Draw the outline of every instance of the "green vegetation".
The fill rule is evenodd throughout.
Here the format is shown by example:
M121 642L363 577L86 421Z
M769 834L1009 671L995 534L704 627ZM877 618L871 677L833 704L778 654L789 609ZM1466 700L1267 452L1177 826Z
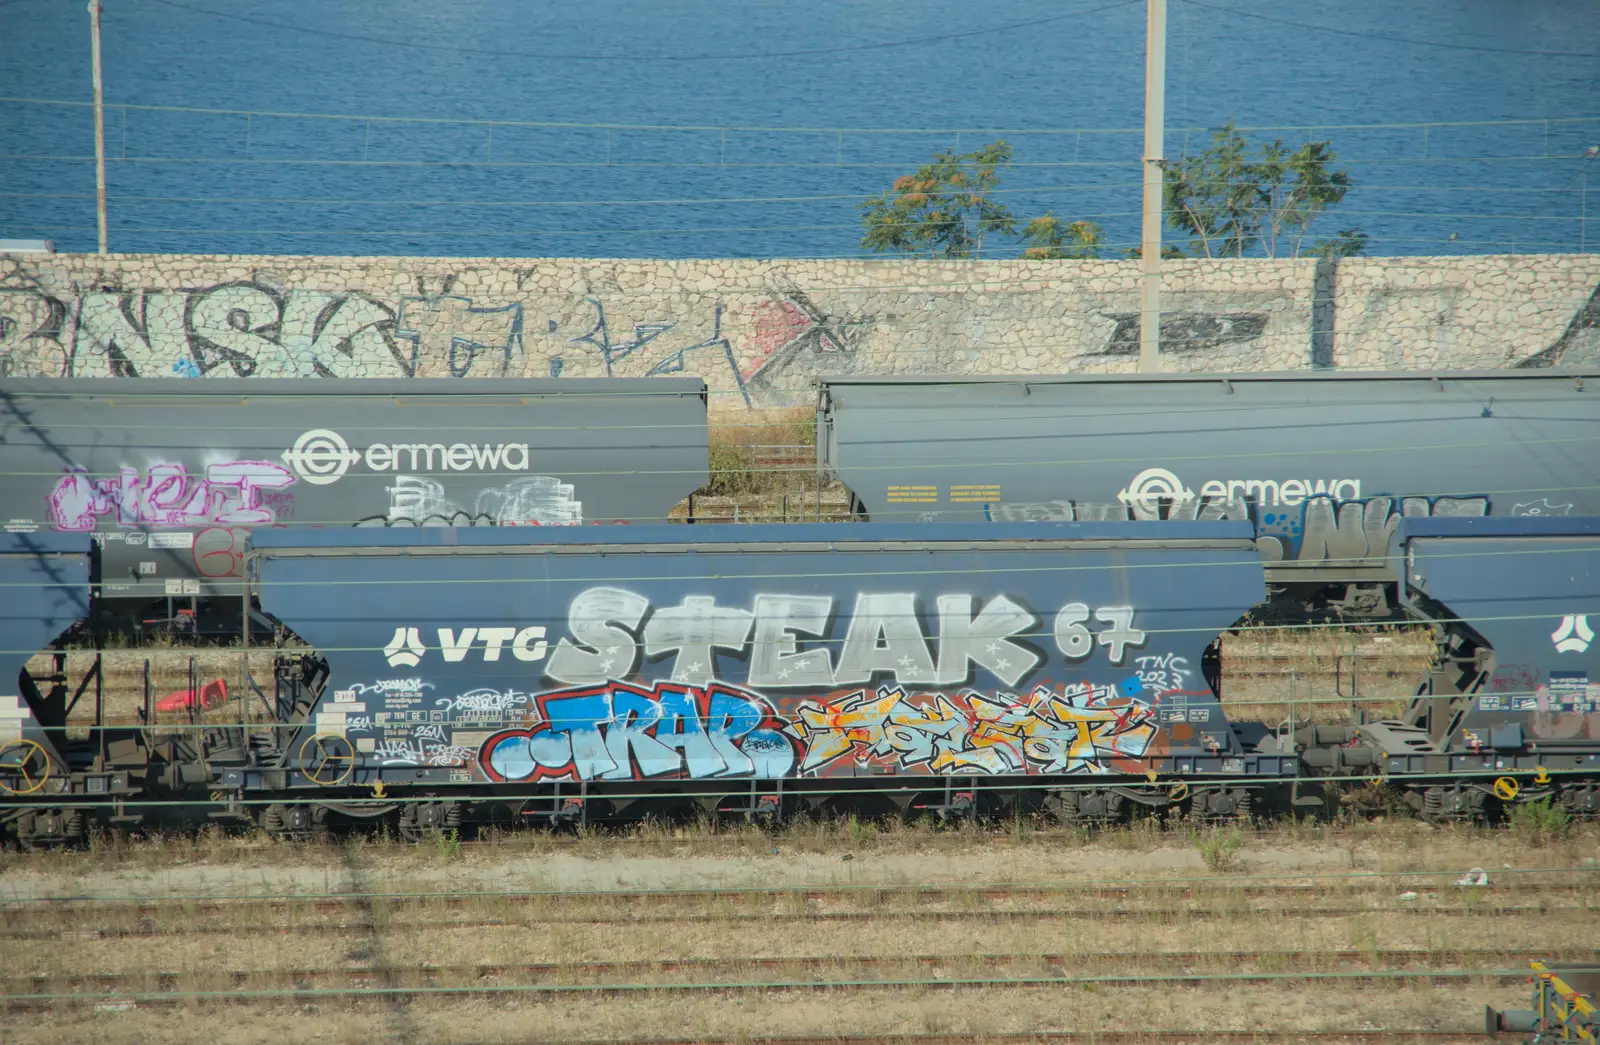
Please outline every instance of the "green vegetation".
M710 430L710 477L707 485L696 491L697 496L741 497L766 495L784 491L808 489L815 480L811 467L774 465L759 461L757 447L814 447L816 438L815 417L809 409L800 409L770 412L767 418L713 425Z
M1168 225L1192 235L1189 250L1196 257L1241 257L1258 250L1268 257L1299 257L1310 227L1325 210L1341 202L1353 184L1348 171L1334 168L1336 157L1328 141L1308 142L1291 151L1279 138L1255 148L1231 121L1214 132L1210 145L1201 152L1171 162L1165 167L1164 206ZM1353 227L1311 244L1307 253L1331 257L1349 256L1363 251L1367 235Z
M1245 843L1244 833L1236 827L1214 828L1203 834L1196 834L1195 845L1206 867L1216 873L1228 872L1236 867L1239 854Z
M1022 257L1030 259L1098 259L1103 233L1101 227L1093 221L1080 220L1065 224L1048 210L1044 215L1029 222L1022 233L1026 245Z
M1560 841L1565 838L1571 827L1571 817L1565 808L1548 797L1541 800L1521 803L1511 807L1507 817L1511 831L1518 840L1532 847L1543 847Z
M1223 258L1258 254L1270 257L1344 257L1362 253L1369 237L1358 228L1348 228L1307 243L1311 227L1327 210L1339 204L1354 184L1348 171L1335 166L1336 156L1329 141L1307 142L1293 149L1279 139L1255 145L1229 120L1202 151L1167 163L1164 178L1164 210L1168 225L1191 236L1188 249L1164 245L1163 257ZM1008 142L1000 139L967 153L940 152L913 173L896 179L891 188L861 204L865 231L860 245L872 251L940 259L978 259L996 236L1017 236L1018 219L1006 204L993 198L1014 153ZM1026 222L1020 233L1021 257L1035 259L1095 259L1104 247L1104 230L1093 221L1061 218L1049 211ZM1137 246L1126 253L1137 258Z
M966 154L935 153L933 162L920 167L915 173L897 179L890 190L861 204L866 231L861 246L880 252L895 252L939 258L959 259L980 257L986 236L996 233L1015 233L1016 221L1009 208L989 197L999 184L1000 170L1009 165L1013 149L1001 139Z

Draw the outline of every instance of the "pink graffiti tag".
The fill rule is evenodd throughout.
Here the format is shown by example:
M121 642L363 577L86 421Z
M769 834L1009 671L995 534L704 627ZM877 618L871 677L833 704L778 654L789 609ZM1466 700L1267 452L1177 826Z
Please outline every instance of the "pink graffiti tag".
M81 471L70 471L59 480L48 499L53 524L60 530L78 532L94 530L99 517L115 513L118 524L178 527L218 523L228 525L261 525L277 521L274 509L262 503L263 492L287 487L296 481L292 473L282 465L263 461L231 461L207 465L205 477L191 476L182 463L154 464L143 478L136 469L124 466L116 477L96 479Z

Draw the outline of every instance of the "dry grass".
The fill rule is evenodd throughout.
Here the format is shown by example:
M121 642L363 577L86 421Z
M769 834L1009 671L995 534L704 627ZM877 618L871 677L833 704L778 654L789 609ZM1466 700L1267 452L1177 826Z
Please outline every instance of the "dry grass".
M292 847L216 838L12 861L3 878L19 897L55 890L156 896L179 891L293 894L344 889L390 890L565 889L530 904L510 904L492 896L412 907L379 900L329 912L302 903L230 917L180 902L145 912L91 903L73 909L9 904L8 928L53 928L48 938L5 940L12 991L24 974L42 975L41 989L71 990L82 975L177 972L181 990L226 989L239 970L253 987L285 989L287 969L368 970L374 982L393 985L716 984L716 990L663 993L440 995L404 991L393 1000L318 997L95 1012L89 1003L0 1015L5 1042L53 1045L96 1039L161 1043L642 1041L654 1038L734 1040L777 1035L881 1035L1150 1028L1313 1030L1389 1027L1475 1030L1484 1003L1517 1006L1525 991L1478 977L1408 988L1404 982L1288 979L1281 984L998 987L882 986L845 991L771 990L737 984L851 979L1007 977L1061 973L1062 965L988 962L986 954L1102 955L1108 952L1206 952L1180 967L1194 974L1332 967L1331 952L1398 950L1430 952L1412 968L1451 968L1454 948L1526 948L1528 956L1592 947L1600 866L1538 910L1490 917L1445 914L1443 909L1521 900L1455 888L1446 878L1338 878L1355 871L1488 867L1497 885L1518 882L1501 864L1572 866L1593 855L1600 830L1583 828L1533 859L1502 833L1397 823L1267 830L1246 837L1235 874L1209 875L1185 832L986 832L807 824L776 834L659 829L566 841L531 833L471 848L451 861L428 849L370 842ZM932 881L972 886L1021 880L1083 886L1082 893L925 898L868 888L822 897L746 896L717 890L806 884L876 886ZM1172 960L1085 958L1064 963L1067 974L1134 974L1175 970ZM696 887L700 894L619 903L570 889ZM728 964L698 969L642 967L601 974L573 963L667 961L716 958ZM423 973L478 964L556 964L540 974ZM110 930L141 916L156 935L88 939L77 930ZM1282 908L1318 904L1364 908L1346 916L1284 918ZM1089 905L1131 911L1127 919L1064 917L1044 911ZM754 960L832 955L837 964L757 966ZM945 922L896 915L940 907L974 915ZM347 928L289 933L259 927L335 922ZM847 923L815 917L839 909L866 915ZM852 957L899 959L864 972ZM1241 885L1282 887L1282 896L1255 896ZM907 964L916 955L944 956L936 966ZM1030 917L987 918L1004 911L1039 911ZM743 921L705 919L737 912L757 916ZM1238 960L1233 952L1293 952Z
M948 955L951 968L983 966L985 954L1032 954L1074 957L1136 952L1212 952L1216 957L1183 964L1193 972L1272 970L1271 959L1241 961L1235 954L1259 951L1288 952L1313 965L1319 954L1342 951L1420 950L1448 965L1452 951L1472 949L1526 949L1530 955L1596 947L1592 923L1555 913L1501 915L1490 918L1398 913L1391 908L1345 918L1284 919L1275 914L1243 913L1225 920L1192 920L1174 910L1131 923L1052 916L1006 922L809 922L802 916L774 917L782 933L752 932L745 926L689 921L620 926L601 922L550 922L506 915L504 925L437 926L418 932L390 931L384 957L397 969L471 966L478 963L517 964L714 959L731 961L816 956L898 959L922 955ZM183 934L183 913L152 918L152 927L173 930L169 935L84 939L70 926L49 940L10 940L6 951L18 962L11 973L62 978L85 974L182 973L221 987L231 971L271 971L364 967L368 933L365 929L300 934L269 931ZM684 982L704 973L677 969L670 973L632 972L627 979L642 982ZM1141 962L1075 964L1074 972L1137 972ZM834 972L793 969L784 975L793 978L849 978L862 972L849 965ZM920 975L902 965L872 975ZM993 975L1025 975L1034 970L1009 966ZM704 905L683 904L685 919L704 911Z
M433 847L358 838L344 844L278 843L261 836L178 835L118 844L97 837L88 850L0 854L0 899L74 895L301 894L347 890L355 865L371 891L772 888L1009 882L1180 881L1212 877L1191 833L1143 823L1093 832L1022 824L941 829L918 825L796 821L775 831L695 825L594 832L578 839L529 830L491 836L449 860ZM1441 827L1404 819L1343 824L1283 823L1246 833L1234 869L1221 877L1237 885L1268 874L1288 885L1331 874L1481 867L1596 867L1600 825L1582 823L1535 852L1508 831L1462 825Z
M1293 715L1296 722L1346 722L1357 707L1376 717L1397 717L1408 699L1418 692L1432 667L1437 649L1429 628L1411 625L1379 626L1361 625L1345 627L1286 628L1255 627L1224 634L1221 644L1223 701L1231 717L1277 723Z
M1290 1030L1348 1030L1353 1027L1461 1030L1463 1043L1481 1038L1483 1004L1511 1007L1526 1001L1526 990L1467 980L1418 990L1253 986L1237 987L1165 985L1107 991L1090 986L869 989L846 994L802 992L644 994L598 999L588 996L404 999L403 1005L307 998L302 1002L187 1012L165 1008L95 1013L72 1009L14 1022L6 1039L10 1045L62 1045L106 1038L132 1043L216 1043L220 1045L278 1045L282 1042L489 1043L633 1041L659 1038L716 1041L791 1035L808 1036L1025 1033L1061 1029L1154 1029L1230 1030L1254 1027Z

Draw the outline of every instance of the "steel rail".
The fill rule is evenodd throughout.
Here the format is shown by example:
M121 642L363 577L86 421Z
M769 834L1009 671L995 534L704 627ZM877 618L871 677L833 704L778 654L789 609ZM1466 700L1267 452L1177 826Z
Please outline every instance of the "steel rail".
M1401 902L1384 906L1316 906L1196 908L1182 909L1094 907L982 910L803 911L806 923L892 921L969 923L1058 920L1170 924L1190 920L1221 920L1255 916L1277 918L1342 918L1379 913L1409 917L1489 917L1565 915L1576 917L1600 917L1600 904L1486 904L1443 907ZM91 929L21 928L14 917L0 931L0 939L34 940L152 938L212 934L273 933L283 935L371 931L370 919L264 923L187 924L163 928L147 917L144 924L131 927L103 926ZM385 922L385 931L408 932L428 930L564 925L636 926L649 924L712 925L769 924L784 911L764 911L555 916L534 912L527 918L514 917L455 919L440 918Z
M1476 1042L1483 1038L1482 1026L1458 1030L1388 1028L1357 1030L1234 1029L1070 1030L1045 1030L1016 1032L930 1033L891 1033L879 1035L808 1036L794 1035L728 1038L657 1039L609 1039L605 1041L564 1042L560 1045L1081 1045L1139 1045L1143 1043L1176 1042L1185 1045L1236 1043L1243 1045L1403 1045L1419 1042ZM518 1045L555 1045L547 1039L526 1039Z
M0 997L6 1009L55 1008L74 1003L95 1005L125 1001L137 1004L190 1004L206 1002L265 1002L407 997L414 1000L456 996L546 996L576 995L620 997L625 995L722 992L739 993L810 991L851 992L891 989L913 989L1093 987L1097 988L1251 983L1332 982L1361 985L1403 982L1418 986L1467 980L1521 983L1529 979L1528 969L1388 970L1301 972L1194 973L1002 977L935 977L892 979L789 980L591 984L482 984L459 986L380 986L270 989L146 991L107 994L47 992Z
M994 898L1083 892L1128 894L1138 891L1193 891L1198 887L1219 885L1233 895L1272 896L1318 888L1329 882L1345 884L1353 891L1360 887L1376 888L1400 879L1430 879L1461 875L1461 867L1380 871L1305 871L1300 873L1187 875L1169 877L1041 882L1034 881L811 884L756 886L537 889L527 890L370 891L362 890L291 893L189 893L154 896L127 894L68 894L13 898L12 903L45 904L61 909L88 905L98 912L115 906L148 907L197 903L305 903L317 901L406 901L494 899L531 900L537 899L672 900L714 898L792 899L799 894L810 900L862 894L910 895L918 899L948 895ZM1469 887L1479 895L1507 892L1548 893L1600 886L1600 864L1562 867L1497 868L1494 877L1543 874L1593 876L1593 883L1534 881L1525 878Z
M1193 967L1222 962L1231 967L1266 964L1272 968L1255 970L1264 974L1391 971L1472 971L1457 968L1466 962L1519 961L1527 949L1481 948L1310 951L1306 950L1186 952L1171 951L1063 953L979 953L959 955L718 957L522 963L241 970L153 970L123 973L72 972L60 974L36 973L0 979L0 996L35 994L53 987L79 991L179 991L186 982L227 980L231 990L271 981L287 981L304 990L302 984L391 984L396 977L429 985L505 978L598 977L689 971L716 974L730 971L746 974L752 969L788 972L862 970L902 967L1034 966L1106 973L1132 965L1143 973L1157 968L1179 973L1194 973ZM1547 959L1600 965L1600 948L1540 951Z

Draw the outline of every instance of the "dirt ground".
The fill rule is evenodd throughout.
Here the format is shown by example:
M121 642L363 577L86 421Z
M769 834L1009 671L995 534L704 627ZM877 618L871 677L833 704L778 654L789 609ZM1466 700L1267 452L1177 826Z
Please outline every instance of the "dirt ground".
M6 854L0 865L0 900L60 896L139 896L335 892L352 888L352 866L369 891L778 888L998 882L1019 883L1168 880L1212 876L1194 831L1128 828L1085 834L1058 830L1002 831L797 825L774 836L751 829L718 834L697 827L567 839L529 830L454 850L395 842L353 840L343 845L287 844L259 838L174 838L153 844L34 854ZM1581 826L1556 843L1532 849L1514 831L1428 825L1415 820L1340 826L1280 826L1243 836L1228 877L1271 875L1310 879L1423 869L1460 875L1470 868L1595 867L1600 857L1600 826Z
M513 1045L528 1042L749 1041L770 1036L878 1036L1146 1029L1194 1031L1251 1030L1286 1045L1300 1032L1376 1028L1459 1032L1464 1044L1481 1036L1482 1005L1524 1005L1523 957L1596 953L1600 940L1600 827L1580 827L1536 849L1512 832L1394 822L1261 829L1056 831L801 824L772 833L692 827L568 838L527 831L465 846L363 840L295 845L210 835L0 859L0 923L7 959L0 1004L0 1041L41 1045L102 1041L196 1045L276 1045L284 1041ZM350 898L330 910L311 902L308 893L444 892L458 898L452 906ZM993 886L1045 882L1052 890L985 897L959 887L937 899L874 886ZM177 1004L125 996L142 991L237 991L242 984L259 995L193 996ZM192 902L197 897L300 897L266 909L236 898L213 912ZM1214 977L1205 983L1119 983L1152 971ZM61 995L46 1012L5 1006L5 995ZM352 972L388 994L326 994ZM695 890L625 902L592 890ZM1208 843L1234 838L1232 860L1207 861ZM1472 867L1488 871L1489 889L1455 884ZM489 894L537 890L546 894L515 905ZM1056 980L1025 987L983 982L1021 976ZM102 898L73 906L41 903L48 896ZM810 898L738 891L810 888ZM1116 918L1073 915L1099 907L1118 907Z

